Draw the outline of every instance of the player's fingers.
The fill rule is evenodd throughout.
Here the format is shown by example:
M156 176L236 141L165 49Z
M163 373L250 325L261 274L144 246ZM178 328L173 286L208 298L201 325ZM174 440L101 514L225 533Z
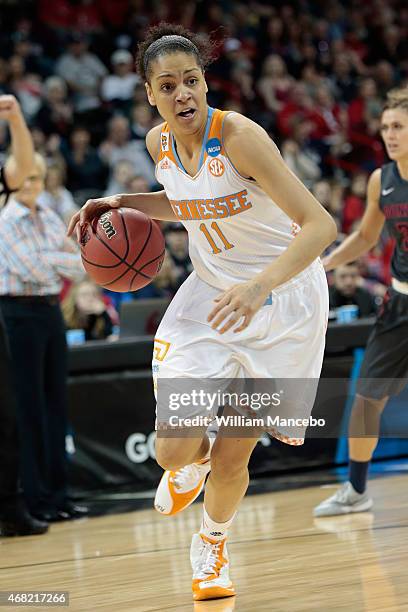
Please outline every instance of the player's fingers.
M219 331L220 334L223 334L228 331L242 318L243 314L239 312L235 311L229 318L227 322L225 324Z
M231 297L229 294L224 294L218 298L218 300L217 304L211 311L207 318L207 321L210 322L217 314L220 310L230 303Z
M214 319L211 326L213 329L217 329L218 326L235 310L233 306L231 305L226 305L219 311L217 316Z
M92 200L88 200L84 206L80 209L79 214L80 215L79 222L82 227L87 221L88 213L88 209Z
M252 313L251 315L247 314L244 314L244 319L242 323L238 327L233 330L235 334L247 328L252 319Z
M80 214L79 210L78 212L73 215L69 223L67 230L67 236L71 236L79 220Z

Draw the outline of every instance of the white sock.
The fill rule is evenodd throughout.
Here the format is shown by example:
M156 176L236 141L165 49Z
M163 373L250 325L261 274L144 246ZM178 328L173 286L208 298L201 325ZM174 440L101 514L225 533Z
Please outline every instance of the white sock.
M212 520L207 513L205 508L203 504L203 516L201 525L199 533L212 540L220 541L227 537L228 528L230 527L235 517L236 513L227 521L223 523L218 523Z

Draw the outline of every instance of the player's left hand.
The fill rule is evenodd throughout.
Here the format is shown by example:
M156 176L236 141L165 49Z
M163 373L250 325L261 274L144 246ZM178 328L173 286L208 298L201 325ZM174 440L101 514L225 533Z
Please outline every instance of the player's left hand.
M233 330L235 334L245 329L249 324L255 314L264 303L271 290L259 277L257 277L249 281L235 285L228 289L215 299L216 305L209 314L207 321L212 323L211 328L216 329L223 323L221 329L217 330L221 334L225 333L235 325L243 318L243 321Z

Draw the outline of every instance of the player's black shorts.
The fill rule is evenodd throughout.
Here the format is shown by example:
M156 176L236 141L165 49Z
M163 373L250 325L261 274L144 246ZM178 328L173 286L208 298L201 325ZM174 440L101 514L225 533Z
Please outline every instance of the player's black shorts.
M399 394L408 383L408 295L397 292L393 288L389 288L385 297L376 322L368 340L357 386L357 393L365 397L377 399Z

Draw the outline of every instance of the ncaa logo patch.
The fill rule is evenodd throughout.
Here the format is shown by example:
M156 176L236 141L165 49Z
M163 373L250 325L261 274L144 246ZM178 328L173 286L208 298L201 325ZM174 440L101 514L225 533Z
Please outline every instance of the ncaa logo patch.
M215 157L219 155L221 151L221 143L219 139L217 138L213 138L209 140L208 140L206 144L206 150L208 155L212 157Z
M162 133L161 136L161 145L162 151L169 151L169 133Z
M223 162L220 160L214 158L213 157L208 164L209 169L211 174L215 177L220 177L224 174L225 168Z

